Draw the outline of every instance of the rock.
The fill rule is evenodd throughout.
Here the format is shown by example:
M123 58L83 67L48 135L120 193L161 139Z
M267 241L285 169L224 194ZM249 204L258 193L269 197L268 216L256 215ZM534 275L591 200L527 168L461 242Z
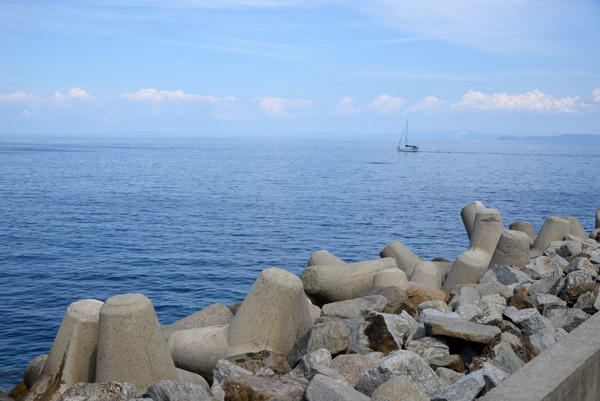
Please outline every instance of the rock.
M398 268L391 268L382 270L376 273L373 280L373 287L385 286L389 286L398 288L404 290L409 285L407 277L405 272Z
M176 322L169 325L162 326L162 331L168 341L169 336L175 331L187 329L221 325L226 325L231 321L233 314L227 306L217 303L215 303L190 315Z
M570 332L590 317L591 316L580 309L550 309L545 311L544 316L549 319L552 323L554 327L563 329L567 332Z
M320 349L303 356L302 360L300 362L288 376L296 378L304 378L310 380L316 375L319 374L327 376L344 384L349 384L346 380L344 376L334 369L329 367L332 360L331 354L326 349Z
M424 360L414 353L403 350L399 350L392 353L388 356L382 359L372 367L364 372L360 378L356 389L370 397L377 387L393 377L403 377L412 382L419 393L429 397L441 389L442 382Z
M479 370L469 374L457 381L453 384L445 387L431 398L431 401L473 401L484 387L485 385L485 381L483 371Z
M372 312L367 316L359 327L351 332L351 338L348 350L353 353L363 354L375 351L380 352L386 355L393 351L400 349L408 338L411 332L411 326L407 320L397 315L387 314Z
M528 290L529 295L534 296L532 295L539 294L556 294L557 290L561 277L559 276L553 276L551 277L547 277L536 281L532 283Z
M554 241L548 246L544 252L544 255L551 257L557 255L563 258L570 258L581 253L583 249L582 244L576 241Z
M485 383L484 388L480 395L482 395L488 392L492 389L497 386L509 376L508 373L489 362L484 362L482 369L484 377Z
M523 345L522 340L513 333L504 332L494 338L482 352L482 357L488 360L495 366L511 374L523 366L535 356L533 350L530 345L528 346Z
M424 261L420 261L414 268L412 275L410 276L411 282L417 283L426 287L437 289L441 289L442 282L442 278L440 276L437 264L434 262Z
M531 246L535 242L536 236L536 235L531 222L529 221L516 221L518 222L511 223L509 226L509 230L520 231L528 235L529 241L529 245Z
M350 343L350 330L343 322L337 321L332 321L314 325L306 334L298 339L291 352L288 356L288 360L292 366L302 359L302 356L321 348L325 348L332 354L337 354L346 350Z
M373 401L429 401L429 397L423 395L421 391L410 378L403 376L398 377L393 377L376 388L373 393L371 399Z
M538 280L543 278L555 276L559 276L559 277L563 275L563 271L561 267L554 264L551 258L547 256L539 256L539 257L532 259L523 267L523 271L533 280Z
M407 248L401 243L397 241L393 241L388 244L380 253L381 258L386 258L390 257L394 259L396 263L398 268L405 272L406 276L409 277L411 276L416 265L423 260L423 259L416 255Z
M374 277L379 271L390 268L397 268L396 261L392 258L378 259L346 264L338 264L318 265L308 266L302 273L300 277L304 286L304 290L309 295L322 303L328 303L342 301L355 298L372 286Z
M286 358L282 355L272 351L263 350L257 353L249 353L228 357L227 360L242 368L257 374L265 369L271 369L276 374L283 375L292 370Z
M410 351L415 353L428 362L432 359L445 357L449 355L449 348L446 341L443 338L425 337L415 340L411 340L406 343L406 350Z
M438 317L432 316L426 318L424 322L428 335L440 335L475 342L487 344L501 331L496 327L490 326L443 317Z
M568 333L562 329L547 328L540 330L529 336L533 348L537 354L539 354L550 347L557 341Z
M178 375L178 382L184 382L193 384L197 384L202 386L208 391L211 389L208 383L204 377L198 374L184 370L185 369L176 368Z
M141 397L150 398L154 401L189 400L190 401L211 401L211 398L203 386L198 384L176 382L171 380L165 380L156 382L149 386L146 392Z
M504 285L511 285L517 283L526 283L532 281L531 277L526 274L520 270L509 266L501 266L495 265L488 269L485 273L481 278L480 283L488 283L497 282Z
M482 297L476 301L464 301L460 298L456 305L455 309L462 319L482 324L492 324L501 322L503 312L506 307L506 300L501 296L497 294L493 294Z
M563 300L556 296L551 294L539 293L532 296L533 299L537 305L538 311L542 312L549 309L558 308L567 308L567 303Z
M446 297L446 293L440 290L429 288L412 285L407 287L405 291L408 299L408 304L405 310L411 315L415 316L418 310L418 305L425 301L436 300L445 301Z
M283 355L288 355L292 349L297 339L308 331L313 323L308 304L305 299L303 285L300 279L294 274L278 268L269 268L262 271L248 294L239 310L230 323L227 330L227 338L229 346L227 356L239 355L248 352L258 352L264 350L274 351Z
M443 313L451 313L452 309L444 302L440 300L431 300L420 303L417 308L419 315L423 310L428 309L434 309L439 311Z
M339 355L333 359L329 365L329 367L339 372L346 380L350 386L354 387L358 384L360 375L365 371L375 365L383 357L383 353L379 352L372 352L365 354L345 354Z
M514 294L507 286L497 282L492 282L489 283L465 284L454 287L450 292L450 297L451 299L457 295L463 287L469 287L475 289L480 297L487 295L497 294L501 296L506 299ZM452 304L452 302L449 303Z
M536 308L532 308L519 310L512 306L510 306L505 309L504 315L520 328L523 332L525 334L529 336L540 330L547 329L553 330L554 328L551 321L541 315Z
M585 271L589 272L594 279L598 277L598 272L595 266L591 262L590 260L584 257L577 257L571 261L565 271L567 274L571 272L578 271Z
M29 362L24 372L24 383L27 389L29 390L41 375L45 364L49 354L44 354L38 356Z
M447 356L433 358L427 361L430 367L435 370L440 367L450 369L460 373L464 372L466 369L464 364L460 356L460 355L453 354L451 355L445 355Z
M438 376L448 385L452 384L464 377L465 375L464 373L460 373L453 370L441 367L440 367L435 370L435 371Z
M443 313L437 310L433 309L425 309L419 314L418 318L421 323L425 321L428 317L443 317L445 318L461 320L462 319L460 315L459 314L455 312L449 313ZM425 327L424 325L423 328Z
M590 234L590 238L599 242L600 242L600 228L595 228Z
M325 250L318 250L311 255L308 261L308 266L321 265L329 265L342 264L346 264L344 261L329 252Z
M597 301L600 290L600 286L594 289L593 291L589 291L578 297L577 301L573 308L580 309L589 314L594 314L598 310L595 306Z
M507 302L507 306L515 307L518 309L524 309L535 308L538 306L535 302L533 298L532 298L526 294L527 289L522 287L512 296L508 298Z
M380 295L373 295L369 296L336 302L323 305L322 310L322 314L326 316L338 317L344 319L366 317L371 311L382 312L387 304L387 299Z
M61 401L104 401L108 400L113 401L126 401L136 396L136 386L130 383L121 383L112 381L114 382L96 383L78 383L66 390L58 400Z
M360 297L364 297L374 295L380 295L385 297L387 301L387 304L383 311L385 313L393 313L397 314L404 310L408 304L408 298L404 290L394 286L373 286L361 294Z
M531 249L530 254L530 258L541 256L546 248L554 241L562 241L569 232L571 226L568 220L552 216L546 219Z
M223 386L225 394L225 399L231 400L236 399L243 400L245 399L267 401L273 400L284 401L301 401L309 384L307 380L274 375L274 376L253 375L241 377L231 380L225 382Z
M562 218L565 219L569 221L570 225L569 231L568 234L574 236L584 239L585 239L589 238L583 227L581 223L576 217L572 216L566 216Z
M500 236L497 245L490 262L489 267L497 265L519 266L525 266L529 260L530 238L527 234L520 231L510 230L504 230Z
M80 382L93 382L96 377L96 367L95 362L97 355L99 311L104 303L97 300L87 299L71 303L66 311L41 373L25 397L25 401L41 399L50 401L58 399L60 395L72 386Z
M249 370L241 367L228 360L224 359L220 359L216 363L212 373L213 381L213 387L215 383L221 385L226 381L234 379L239 377L252 375L254 373Z
M595 282L588 282L584 283L578 283L569 285L565 282L565 288L562 294L567 303L572 305L576 303L580 296L592 291L596 290L600 284ZM572 274L577 273L576 271Z
M306 397L307 401L320 401L324 400L337 401L369 401L370 398L352 388L326 376L318 374L312 380L306 391Z

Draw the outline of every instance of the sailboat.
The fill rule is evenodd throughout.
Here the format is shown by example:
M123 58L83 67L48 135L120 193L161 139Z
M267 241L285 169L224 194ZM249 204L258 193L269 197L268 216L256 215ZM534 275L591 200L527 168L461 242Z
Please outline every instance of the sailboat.
M417 152L419 151L419 147L414 145L408 145L407 143L408 129L408 121L407 119L404 131L397 147L398 152ZM402 139L404 139L404 147L402 147Z

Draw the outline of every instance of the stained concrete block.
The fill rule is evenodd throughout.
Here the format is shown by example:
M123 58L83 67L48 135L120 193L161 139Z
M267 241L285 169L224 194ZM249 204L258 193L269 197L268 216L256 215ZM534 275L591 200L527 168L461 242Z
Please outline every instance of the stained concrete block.
M405 272L398 268L390 268L379 271L375 275L373 281L373 287L384 287L391 286L399 288L403 290L408 287L408 280Z
M504 230L501 235L489 265L489 267L496 265L502 265L518 267L525 266L529 260L530 239L527 234L519 231L509 230Z
M232 356L250 352L258 352L262 350L274 351L284 355L288 355L297 339L308 331L313 323L308 304L305 299L303 283L297 276L282 269L274 268L269 268L262 271L229 326L227 336L230 347L227 356ZM345 268L350 265L339 265ZM369 286L372 282L372 276L369 281Z
M435 262L423 261L416 265L413 272L411 276L411 281L425 286L431 288L437 289L441 289L442 282L437 264Z
M336 256L325 250L318 250L311 255L308 261L308 266L319 265L325 265L346 264L345 262Z
M397 268L396 260L390 257L346 264L326 265L315 265L307 267L301 274L302 283L307 294L322 303L336 302L355 298L372 286L374 277L379 271L390 268Z
M595 225L595 229L600 229L600 207L596 212Z
M100 300L87 299L72 303L67 309L40 376L25 397L26 401L42 399L50 401L58 399L62 393L75 384L81 382L93 382L95 378L96 349L98 338L98 330L99 312L103 304Z
M504 230L501 215L499 211L495 209L485 209L483 210L479 210L476 214L469 250L487 253L491 259L496 248L499 238Z
M412 274L413 270L416 265L424 259L416 255L401 243L398 241L391 241L380 253L380 257L385 258L391 257L396 261L397 267L404 271L409 278Z
M98 346L95 382L99 383L112 381L132 383L136 385L138 392L143 393L150 384L162 380L180 380L165 340L153 306L150 300L142 294L135 293L117 295L108 299L100 310L100 316L98 330Z
M476 284L485 272L489 264L489 259L484 253L470 251L459 254L443 285L442 290L449 294L453 287L462 284Z
M461 217L467 233L469 239L471 239L476 213L481 210L485 210L485 206L479 201L475 201L464 207L461 211Z
M529 221L516 221L518 222L511 223L509 226L509 230L519 231L524 233L528 235L529 239L529 242L530 246L535 242L536 236L532 223Z
M530 251L530 258L541 256L546 248L554 241L562 241L569 232L571 225L569 221L560 217L550 216L545 221Z
M23 382L28 390L31 389L37 380L41 375L43 371L45 363L48 357L48 354L44 354L38 356L31 361L30 361L25 370Z

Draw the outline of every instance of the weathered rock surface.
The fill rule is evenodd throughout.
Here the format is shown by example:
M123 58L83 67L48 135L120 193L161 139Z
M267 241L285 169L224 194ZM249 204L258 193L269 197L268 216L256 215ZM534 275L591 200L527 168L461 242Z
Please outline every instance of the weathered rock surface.
M524 283L531 282L532 278L525 273L518 269L508 266L500 266L496 265L489 268L484 274L479 281L481 283L490 283L497 282L504 285L511 285L517 283Z
M380 352L386 355L395 350L401 349L403 345L408 339L411 333L411 327L410 322L406 319L397 315L373 312L364 319L361 325L351 332L349 352L363 354L375 351Z
M188 400L201 401L211 401L211 398L202 385L187 383L183 383L170 380L156 382L149 386L146 392L141 397L150 398L154 401Z
M308 380L275 375L271 376L253 375L241 377L231 380L225 382L223 386L225 394L225 399L232 399L237 396L239 400L248 399L255 399L263 401L277 400L280 401L301 401L309 384Z
M482 369L469 374L464 377L453 384L445 387L431 398L431 401L473 401L485 386L485 381Z
M61 401L104 401L108 400L115 401L126 401L136 396L136 386L130 383L110 382L104 383L78 383L66 390L58 400Z
M356 387L359 381L360 375L365 371L373 366L380 360L383 358L383 353L379 352L373 352L365 354L343 354L336 357L329 363L329 367L339 372L352 387Z
M370 398L351 387L341 383L340 382L323 375L317 374L310 383L306 391L306 397L307 401L321 401L325 400L336 401L369 401Z
M256 353L249 353L228 357L227 360L238 366L251 372L256 373L269 369L276 374L285 374L292 370L286 358L282 355L272 351L264 350Z
M326 316L338 317L344 319L366 317L371 311L379 312L383 311L387 304L387 299L380 295L372 295L344 301L335 302L323 305L322 310L322 314Z
M565 309L561 308L559 309L550 309L545 312L544 316L549 319L556 328L560 328L565 330L566 332L570 332L590 317L591 316L580 309Z
M321 348L325 348L332 354L337 354L346 350L350 344L350 330L343 322L337 321L331 321L314 325L307 333L298 339L291 352L288 356L288 360L292 366L302 359L302 356Z
M429 397L423 394L422 390L410 379L404 376L400 376L398 377L393 377L376 388L371 397L371 401L429 401Z
M377 387L393 377L404 377L412 382L420 393L430 397L438 391L442 386L441 380L422 358L412 352L403 350L398 350L381 360L372 367L364 372L360 377L357 389L366 395L371 396Z
M442 339L444 338L424 337L419 339L408 341L405 346L406 350L416 353L427 362L432 359L437 358L444 357L449 355L449 348L446 342Z
M500 329L496 327L459 320L445 317L432 316L426 318L424 322L428 335L440 335L475 342L487 344L498 334L500 333Z

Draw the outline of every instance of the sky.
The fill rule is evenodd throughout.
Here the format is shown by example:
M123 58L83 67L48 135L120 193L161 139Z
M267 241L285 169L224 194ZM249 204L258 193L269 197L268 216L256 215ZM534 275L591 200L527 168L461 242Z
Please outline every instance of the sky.
M376 135L401 132L408 118L412 132L445 132L464 130L501 135L556 135L566 133L600 133L600 0L365 0L142 0L0 1L0 134L96 135L101 134L221 135L358 134Z

